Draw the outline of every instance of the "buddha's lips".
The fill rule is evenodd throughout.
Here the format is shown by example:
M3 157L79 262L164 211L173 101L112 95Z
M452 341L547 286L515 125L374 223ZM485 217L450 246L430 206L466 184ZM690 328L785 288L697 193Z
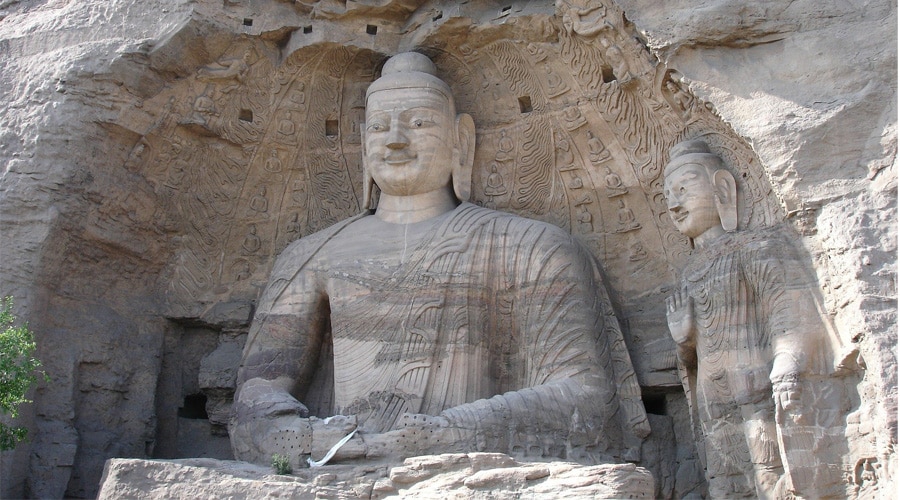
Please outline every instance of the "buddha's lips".
M672 218L677 222L681 222L685 219L686 219L690 212L686 211L682 211L684 210L676 212L674 211L670 211L671 215L672 213Z
M416 159L418 155L412 154L414 155L400 154L393 155L389 155L384 158L385 163L390 164L401 164L409 162Z

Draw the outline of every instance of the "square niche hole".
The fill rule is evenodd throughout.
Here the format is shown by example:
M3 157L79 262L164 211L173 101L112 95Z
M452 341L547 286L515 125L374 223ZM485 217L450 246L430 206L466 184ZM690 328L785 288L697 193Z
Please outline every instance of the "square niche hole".
M602 79L604 83L608 83L616 80L616 77L611 67L607 66L601 66L601 73Z
M243 25L248 27L253 25L253 19L249 18L244 18L243 21Z
M337 137L339 128L337 120L326 120L325 127L325 135L328 137Z
M530 96L525 95L518 98L518 101L520 109L520 113L528 113L533 111L532 102Z
M310 25L311 26L306 26L303 28L303 32L304 34L308 34L312 33L313 29L314 28Z
M241 109L238 116L239 120L247 122L252 122L253 120L253 115L252 110L248 109Z
M370 35L374 35L377 34L377 26L373 25L367 25L366 28L366 33Z

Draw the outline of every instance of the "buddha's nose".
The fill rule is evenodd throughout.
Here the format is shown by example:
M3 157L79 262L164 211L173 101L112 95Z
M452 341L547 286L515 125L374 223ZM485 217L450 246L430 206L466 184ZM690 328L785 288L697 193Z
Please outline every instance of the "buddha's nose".
M387 139L387 147L392 150L403 149L409 145L408 139L403 132L399 129L401 128L396 126L391 128L391 130Z

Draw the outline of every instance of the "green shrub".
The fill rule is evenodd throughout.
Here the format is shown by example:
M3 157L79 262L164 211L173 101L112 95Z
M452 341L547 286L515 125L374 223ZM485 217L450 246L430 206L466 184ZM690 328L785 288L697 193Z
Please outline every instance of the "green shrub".
M293 471L292 467L290 463L289 457L283 455L277 454L273 454L271 465L277 474L286 475L291 474Z
M17 418L19 405L30 401L24 396L37 379L41 363L32 356L36 348L32 332L25 325L15 326L16 318L12 311L13 304L12 297L7 297L0 301L0 413L7 415L11 418ZM6 425L0 422L0 451L12 449L27 436L27 428L20 426L16 427Z

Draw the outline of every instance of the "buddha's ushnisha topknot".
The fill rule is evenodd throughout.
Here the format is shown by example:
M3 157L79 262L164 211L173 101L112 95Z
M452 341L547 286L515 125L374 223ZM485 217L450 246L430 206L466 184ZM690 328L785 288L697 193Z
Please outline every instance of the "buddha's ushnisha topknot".
M405 52L392 57L386 62L382 70L382 76L386 76L390 74L409 72L419 72L431 75L436 76L437 72L436 68L432 61L426 56L422 54L414 52Z
M452 94L449 85L438 77L436 66L427 56L414 52L406 52L391 57L383 66L381 76L370 85L366 94L366 102L374 92L386 90L411 89L431 89L439 92L445 96L450 104L451 112L455 113Z

